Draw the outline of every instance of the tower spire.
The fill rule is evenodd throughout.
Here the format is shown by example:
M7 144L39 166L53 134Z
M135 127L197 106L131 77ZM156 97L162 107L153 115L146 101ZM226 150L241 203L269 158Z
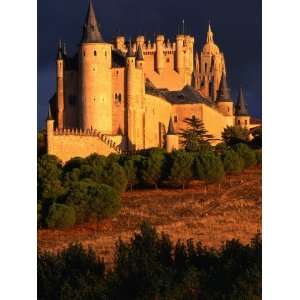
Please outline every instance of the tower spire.
M129 48L127 52L127 57L135 57L135 55L132 48L131 39L129 41Z
M53 120L51 109L50 103L49 102L48 109L48 113L47 120Z
M82 38L81 43L100 43L104 42L104 41L101 34L96 17L93 5L92 0L89 0L89 6L84 25Z
M140 45L138 45L138 48L136 54L136 61L143 61L144 60L142 50Z
M59 60L63 59L63 50L62 45L62 41L60 38L59 43L59 44L57 52L57 60Z
M172 117L170 117L168 128L167 134L170 135L174 135L175 133L173 122Z
M236 116L249 116L249 115L245 101L242 88L240 88L238 97L236 106L236 110L235 112Z
M209 22L207 35L207 39L206 42L209 43L214 43L213 37L213 33L211 27L210 20Z
M232 102L230 93L230 89L228 87L226 76L225 72L223 71L220 83L217 97L216 101L219 102Z

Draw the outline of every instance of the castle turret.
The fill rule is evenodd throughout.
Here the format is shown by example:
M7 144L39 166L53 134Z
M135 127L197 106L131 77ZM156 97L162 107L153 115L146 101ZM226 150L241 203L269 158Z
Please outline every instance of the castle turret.
M233 116L233 102L231 98L230 91L230 90L228 87L225 71L224 73L223 71L217 96L216 101L217 108L223 115L228 116Z
M156 38L156 69L159 74L161 74L164 68L164 59L165 61L164 52L164 36L162 35L158 35Z
M136 56L136 67L140 69L143 69L144 62L143 53L140 45L139 44L137 49Z
M244 97L242 88L240 88L239 94L238 96L237 103L235 108L236 124L237 125L245 127L248 127L250 124L250 116L248 112L246 103Z
M144 36L137 36L136 41L137 46L143 47L144 46L145 40Z
M56 73L57 93L57 127L61 129L62 128L64 127L64 55L62 46L62 42L60 41L57 55L56 64L57 68Z
M167 152L171 152L174 150L180 149L179 148L179 136L175 134L174 126L173 124L172 117L170 117L167 134L166 137L166 150Z
M175 67L176 65L176 70L179 74L183 74L184 72L184 54L183 49L184 39L184 35L177 35L176 38L176 62Z
M79 55L79 63L81 99L81 127L84 129L96 129L104 133L110 134L112 131L112 94L111 55L112 45L104 42L97 21L92 2L92 0L90 0L88 11L85 21Z
M46 122L47 136L47 153L49 154L53 153L52 151L53 149L52 144L52 140L54 129L54 120L52 116L51 107L49 103L48 110L48 114Z
M125 37L123 36L117 36L116 41L116 48L119 50L124 51L125 47Z
M134 150L144 148L144 87L143 70L139 68L136 68L136 57L134 53L130 42L129 48L126 57L126 77L127 115L127 123L126 130L128 141L127 146L129 150ZM137 64L141 63L140 56Z

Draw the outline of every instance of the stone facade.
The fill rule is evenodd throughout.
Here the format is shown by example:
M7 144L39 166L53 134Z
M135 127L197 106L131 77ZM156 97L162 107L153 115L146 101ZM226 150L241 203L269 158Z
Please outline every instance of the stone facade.
M194 37L188 35L178 34L175 41L166 40L163 35L158 35L154 42L146 41L144 36L138 36L132 44L122 36L118 36L113 43L105 43L102 37L91 1L84 26L83 35L78 51L74 56L69 56L60 43L57 58L57 91L50 101L50 117L47 122L48 153L56 155L64 161L76 156L86 156L94 152L105 155L121 152L156 147L163 147L170 151L180 147L178 133L185 128L184 118L195 116L203 121L208 132L214 136L217 143L225 126L237 124L251 128L250 116L245 114L244 98L240 100L243 114L235 115L235 108L227 87L224 55L215 43L210 25L207 35L207 40L201 53L194 58ZM172 133L167 132L172 120Z

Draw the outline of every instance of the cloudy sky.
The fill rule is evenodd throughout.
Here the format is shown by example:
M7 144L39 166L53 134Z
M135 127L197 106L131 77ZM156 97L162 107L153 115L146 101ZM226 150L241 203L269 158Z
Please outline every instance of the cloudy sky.
M261 0L211 0L207 1L195 0L111 0L107 1L99 0L93 0L96 13L104 39L109 42L119 33L132 38L139 34L144 34L146 38L153 40L154 33L162 33L173 41L183 18L185 22L185 32L195 36L195 45L198 52L205 40L209 19L211 22L215 40L225 55L229 84L232 90L232 95L235 100L239 86L244 88L245 97L252 115L261 118L261 95L262 91L261 56ZM48 101L55 91L55 59L58 40L63 39L67 44L68 53L73 54L76 50L81 37L82 28L88 5L88 0L39 0L38 5L38 127L41 128L46 117Z

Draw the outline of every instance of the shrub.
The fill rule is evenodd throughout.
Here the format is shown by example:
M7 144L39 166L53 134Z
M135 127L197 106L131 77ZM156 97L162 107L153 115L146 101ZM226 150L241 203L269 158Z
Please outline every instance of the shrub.
M197 179L204 180L210 182L218 182L222 180L224 176L224 168L221 159L217 156L211 151L207 151L207 152L200 153L195 156L193 167L194 174L194 178Z
M99 220L107 217L111 217L117 214L121 208L121 204L119 195L115 189L110 186L103 184L95 184L91 185L88 191L89 195L88 199L89 215L95 218L97 222L97 230L98 226Z
M74 208L70 206L63 204L54 203L51 207L46 221L48 228L65 228L70 227L74 225L76 220L76 216Z
M234 147L234 149L240 156L244 161L244 165L246 169L247 168L254 165L256 162L256 155L254 151L245 144L241 143L240 144L236 144Z
M145 184L154 185L156 189L158 187L158 183L161 177L163 172L163 168L165 160L165 155L164 151L155 149L150 151L149 152L145 157L144 156L141 162L141 176L142 180Z
M227 172L237 173L242 171L244 167L244 161L239 155L239 154L234 151L230 149L225 151L222 157L223 159L224 170Z
M62 164L60 160L55 156L46 154L38 159L37 166L37 185L38 199L44 200L45 199L50 199L53 201L60 197L64 192L64 190L61 182L62 168Z
M187 185L192 178L193 177L192 170L192 166L194 157L191 153L183 151L176 151L172 152L170 157L171 163L170 174L169 178L170 182L176 185L181 185L184 190L185 185Z
M247 141L249 134L249 130L246 128L239 126L227 126L224 130L222 134L222 137L227 146L232 146L239 143L247 143Z

